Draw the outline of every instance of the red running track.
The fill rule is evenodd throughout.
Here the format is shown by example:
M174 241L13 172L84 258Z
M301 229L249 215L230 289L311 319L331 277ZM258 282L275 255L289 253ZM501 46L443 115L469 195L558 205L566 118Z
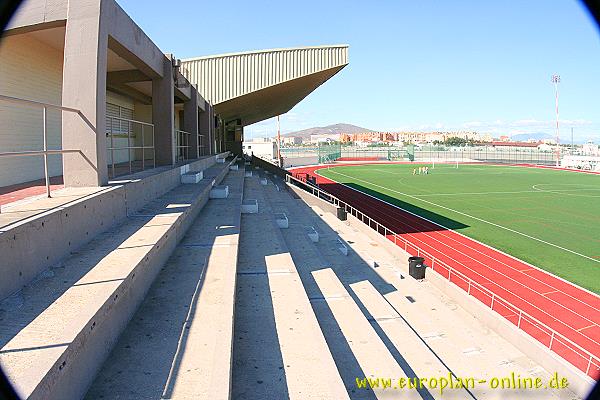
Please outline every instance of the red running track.
M292 173L303 181L307 174L316 177L319 187L341 199L397 234L415 247L408 246L406 250L416 256L417 247L436 259L435 271L448 278L448 269L440 265L439 261L464 275L577 344L595 356L587 374L597 380L600 376L600 297L533 266L474 240L363 193L316 174L316 170L325 166L313 166L293 169ZM588 370L589 356L557 335L553 337L550 331L535 321L524 317L519 321L518 312L497 298L492 305L491 295L472 285L469 293L514 324L548 347L552 341L552 350L584 372ZM458 273L450 276L451 281L465 290L469 290L468 283ZM432 259L425 257L427 265L432 265ZM394 241L394 235L388 235L388 239ZM404 247L403 241L397 244Z

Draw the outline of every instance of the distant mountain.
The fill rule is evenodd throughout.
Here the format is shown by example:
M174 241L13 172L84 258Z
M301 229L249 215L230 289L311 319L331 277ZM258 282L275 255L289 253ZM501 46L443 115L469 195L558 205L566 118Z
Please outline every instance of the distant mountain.
M315 127L293 132L291 132L281 135L287 137L295 137L310 138L311 135L328 134L339 134L344 133L351 134L355 133L372 132L371 130L350 124L342 123L331 125L323 127Z
M520 141L525 142L529 140L535 140L537 141L547 139L552 139L555 137L551 135L543 132L538 132L536 133L529 133L513 135L512 138L513 141Z

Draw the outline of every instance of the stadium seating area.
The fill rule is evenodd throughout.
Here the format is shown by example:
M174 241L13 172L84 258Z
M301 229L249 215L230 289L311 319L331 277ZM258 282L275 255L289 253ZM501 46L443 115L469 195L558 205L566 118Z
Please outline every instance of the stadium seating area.
M207 162L198 183L181 184L127 212L127 216L77 248L0 301L0 362L21 392L31 398L59 399L73 398L282 399L316 399L373 398L373 392L356 385L365 378L466 377L488 379L516 374L549 380L552 373L503 338L428 280L416 281L408 275L407 254L352 217L343 222L331 212L331 205L307 194L300 196L277 176L230 157L223 163ZM498 398L498 393L484 384L468 389L453 389L452 398ZM442 398L439 388L404 389L406 398ZM571 389L538 392L539 398L572 399L579 390L575 384ZM216 187L226 195L211 196ZM382 389L375 389L375 395L381 399Z

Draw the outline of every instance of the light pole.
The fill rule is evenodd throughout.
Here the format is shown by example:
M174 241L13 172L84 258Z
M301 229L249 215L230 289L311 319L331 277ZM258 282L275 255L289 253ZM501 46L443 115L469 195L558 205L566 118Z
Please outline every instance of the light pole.
M283 167L281 160L281 145L280 126L280 117L281 116L277 115L277 162L279 167Z
M551 76L551 81L554 85L555 89L555 100L556 122L556 166L559 167L560 152L559 141L559 94L558 85L560 82L560 76L555 74Z

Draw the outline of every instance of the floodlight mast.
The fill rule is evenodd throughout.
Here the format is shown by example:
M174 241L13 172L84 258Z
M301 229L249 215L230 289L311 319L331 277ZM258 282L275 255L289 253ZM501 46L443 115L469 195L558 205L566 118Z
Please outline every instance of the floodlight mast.
M555 89L555 100L556 122L556 166L559 167L560 154L559 139L559 92L558 85L560 82L560 76L556 74L551 76L551 81L554 85Z
M281 144L280 125L280 117L281 116L277 115L277 164L279 167L283 167L281 156Z

